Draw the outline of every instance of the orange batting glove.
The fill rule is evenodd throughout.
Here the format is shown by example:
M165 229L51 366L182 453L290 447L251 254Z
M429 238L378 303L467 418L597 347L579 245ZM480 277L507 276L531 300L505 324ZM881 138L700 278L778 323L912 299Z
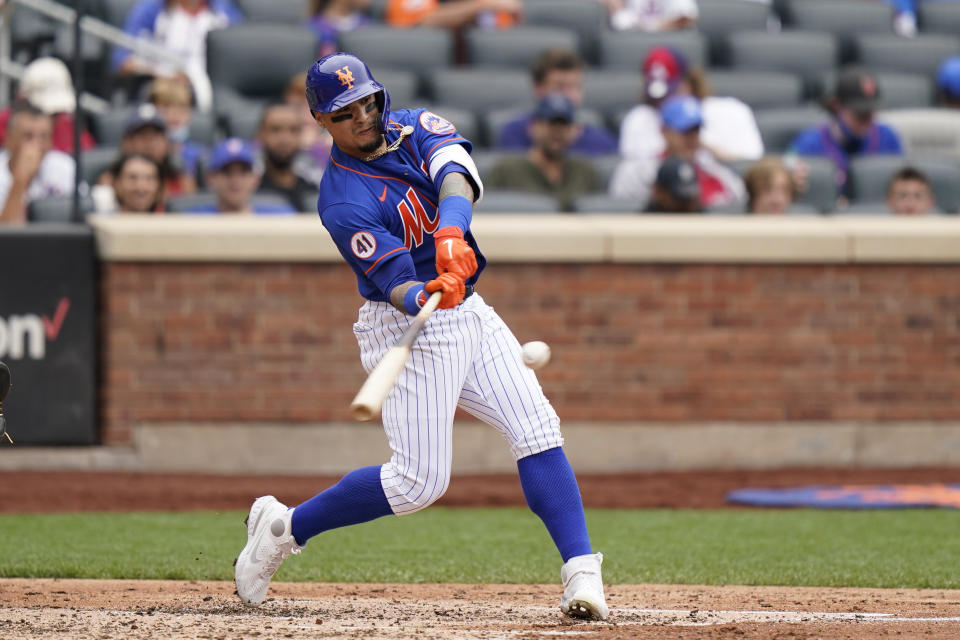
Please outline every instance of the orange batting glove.
M448 272L456 274L461 277L464 281L472 276L477 270L478 266L474 251L464 239L463 231L458 227L450 226L439 229L434 235L436 258L436 268L439 275Z
M425 284L425 291L432 293L436 291L442 291L442 296L438 307L446 309L455 307L463 301L465 294L465 282L460 276L451 272L447 272L439 275L436 279L429 281Z

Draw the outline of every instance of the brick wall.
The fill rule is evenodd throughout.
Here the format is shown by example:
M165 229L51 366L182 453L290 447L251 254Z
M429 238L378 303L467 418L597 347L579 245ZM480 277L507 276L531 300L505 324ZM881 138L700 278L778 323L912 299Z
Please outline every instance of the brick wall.
M487 269L478 288L523 341L542 338L553 346L554 360L539 376L562 419L632 421L935 420L960 419L960 265L760 266L698 265L523 265L498 263ZM128 443L133 425L144 421L315 422L348 420L347 405L364 377L351 328L360 300L347 267L335 264L196 264L104 263L102 271L102 418L105 443Z

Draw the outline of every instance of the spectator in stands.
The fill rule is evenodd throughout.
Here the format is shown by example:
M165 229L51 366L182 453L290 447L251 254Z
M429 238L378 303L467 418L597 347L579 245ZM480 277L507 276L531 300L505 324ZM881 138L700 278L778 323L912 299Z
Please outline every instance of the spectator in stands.
M644 84L644 102L630 109L621 123L619 146L621 155L627 159L651 159L661 155L666 147L661 131L660 107L664 100L676 95L693 95L701 101L704 123L701 132L701 143L723 161L759 159L763 154L763 144L753 112L747 104L734 97L721 97L710 95L707 77L699 68L692 68L683 54L668 47L654 47L649 51L642 64Z
M950 57L943 61L938 70L936 78L936 82L939 100L938 101L940 105L947 108L960 109L960 55Z
M389 0L386 7L386 21L389 25L397 27L437 27L455 29L470 26L477 26L487 28L506 28L514 25L523 8L522 0L453 0L441 3L437 0Z
M178 159L171 153L171 144L166 135L166 125L155 105L147 103L139 106L126 125L121 146L121 154L142 154L152 158L161 166L161 174L164 187L162 201L168 197L191 193L197 190L197 180L183 172ZM112 184L113 175L108 170L97 179L99 184Z
M371 4L371 0L310 0L309 17L308 25L316 35L318 47L317 57L325 56L338 50L338 38L341 33L349 31L365 26L371 22L371 18L366 12Z
M330 155L332 144L332 139L326 129L316 126L306 98L306 74L302 73L292 77L285 90L284 100L295 108L301 120L301 135L299 148L311 159L310 166L316 167L316 171L308 176L309 180L318 184Z
M297 212L310 212L315 211L318 186L298 173L296 160L300 151L302 121L296 108L284 102L278 102L267 106L263 113L258 132L258 138L263 151L264 171L258 192L276 193L285 197Z
M112 166L113 183L112 187L101 185L95 187L93 196L97 212L104 213L132 212L137 213L152 213L162 211L160 207L162 195L161 167L154 159L142 154L125 154Z
M19 82L17 98L28 102L53 118L52 149L70 154L74 151L74 115L76 108L76 101L70 73L66 66L61 60L50 57L43 57L33 61L25 67L23 75ZM0 147L6 143L6 132L12 109L8 107L0 111ZM95 141L88 131L82 130L80 142L81 149L86 150L95 147Z
M197 176L199 162L206 152L205 146L190 139L190 127L193 115L192 93L188 84L180 79L172 78L157 78L148 86L147 101L156 107L165 124L167 138L170 143L172 153L185 173L190 176Z
M550 93L563 93L578 107L583 103L583 77L584 61L575 51L560 49L550 49L543 52L534 63L531 69L534 97L538 100ZM583 123L579 128L579 132L570 150L577 153L598 154L615 153L617 148L617 141L605 128ZM529 126L532 119L532 114L527 114L506 124L500 132L497 146L502 149L529 149L532 143Z
M700 197L700 189L696 169L692 163L685 159L678 156L669 156L659 167L653 186L651 197L646 209L647 213L698 213L703 209Z
M702 203L705 208L722 207L745 201L745 191L743 183L738 175L718 161L714 154L701 143L700 133L704 120L700 104L695 97L688 95L677 95L665 101L661 108L662 132L666 145L666 156L678 156L691 162L696 168ZM651 158L625 159L617 168L610 183L610 194L616 197L636 199L645 203L649 200L653 184L663 156Z
M751 167L744 179L748 196L748 202L747 207L748 213L780 215L786 214L797 194L797 190L793 175L781 159L775 156L769 156L762 159Z
M875 115L880 103L880 89L875 77L870 71L859 67L846 67L838 73L835 88L825 104L832 117L830 123L813 126L800 132L791 143L790 151L802 156L826 156L832 160L836 168L835 178L840 193L845 197L849 197L848 171L851 157L864 155L887 154L903 154L903 148L898 135L890 126L875 121Z
M699 12L696 0L599 0L607 5L610 12L611 26L617 30L639 30L649 32L657 32L691 28L695 27L699 16Z
M892 176L888 184L886 203L891 212L898 215L913 216L929 215L936 213L936 204L932 189L928 179L922 172L913 167L908 166L901 169Z
M139 57L130 50L122 48L114 49L111 62L113 71L122 77L165 76L180 75L190 80L199 108L204 111L209 109L212 99L212 91L206 71L206 36L212 30L223 28L241 21L244 17L231 0L140 0L129 10L123 30L131 36L146 38L180 55L184 62L183 70L177 68L167 61L157 61Z
M216 196L216 203L208 206L197 206L189 212L194 213L261 214L292 214L297 212L288 205L264 205L252 202L252 197L259 186L261 175L256 165L255 154L251 145L240 138L230 138L222 141L214 147L209 161L206 182Z
M578 134L575 104L563 93L547 94L539 101L530 124L530 131L534 146L523 156L506 159L497 164L484 182L487 187L493 189L522 190L553 196L557 201L559 210L572 211L574 198L586 193L602 191L605 186L599 174L587 160L569 155L570 148Z
M27 206L34 200L54 196L67 196L74 192L75 165L72 157L52 148L53 118L28 102L21 100L14 105L9 124L7 147L0 152L0 201L2 205L0 212L0 223L26 223Z

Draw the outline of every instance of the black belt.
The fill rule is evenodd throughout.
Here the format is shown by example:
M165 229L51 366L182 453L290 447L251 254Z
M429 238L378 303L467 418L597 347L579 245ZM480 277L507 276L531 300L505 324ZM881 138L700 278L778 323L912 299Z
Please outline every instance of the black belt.
M475 293L475 290L474 285L466 285L465 288L465 292L463 300L460 304Z

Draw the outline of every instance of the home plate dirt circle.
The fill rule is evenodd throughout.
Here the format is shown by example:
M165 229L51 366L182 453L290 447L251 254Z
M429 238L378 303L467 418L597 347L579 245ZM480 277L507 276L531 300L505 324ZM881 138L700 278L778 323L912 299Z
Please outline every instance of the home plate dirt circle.
M433 638L444 640L514 638L736 638L741 639L874 638L887 636L937 638L960 638L960 591L899 589L838 589L767 587L659 585L607 585L611 619L602 623L570 620L558 613L559 585L467 585L427 584L407 585L280 583L273 586L268 601L258 608L241 605L229 582L96 580L0 579L0 635L6 640L86 638L100 639L249 638L360 638L378 640Z

